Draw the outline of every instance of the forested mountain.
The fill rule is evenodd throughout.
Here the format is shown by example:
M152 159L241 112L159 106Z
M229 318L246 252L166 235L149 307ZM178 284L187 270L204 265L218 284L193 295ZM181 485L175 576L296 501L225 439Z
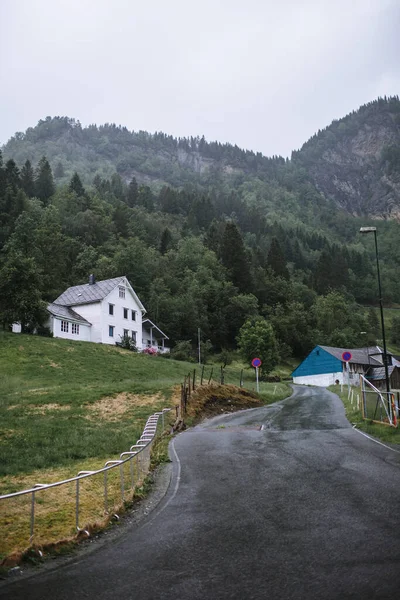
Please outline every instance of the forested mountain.
M335 121L328 127L311 138L299 151L292 154L292 159L294 163L305 168L318 188L327 198L331 198L342 208L354 215L367 215L379 218L392 218L400 220L400 102L398 97L379 99L364 106L342 119Z
M97 279L126 275L157 324L176 342L180 340L195 341L198 326L215 350L235 347L240 328L246 320L265 319L273 329L281 354L302 356L317 342L351 347L368 341L359 333L366 330L369 341L378 333L374 313L357 308L357 304L374 304L377 300L373 239L357 235L360 225L377 224L371 218L354 216L367 211L352 207L334 188L324 189L323 165L340 151L347 170L356 146L355 119L362 128L371 127L371 139L388 139L389 121L393 121L391 144L383 144L380 156L376 144L374 164L371 157L353 168L370 172L370 185L382 186L387 178L394 186L398 172L398 98L378 100L343 119L347 131L335 123L309 141L290 161L279 157L269 158L228 144L208 143L202 138L175 139L162 133L131 132L115 125L81 127L79 123L67 117L48 118L23 133L17 133L4 147L0 170L0 317L5 325L20 319L28 329L42 320L42 300L51 301L68 286L87 281L88 273L95 273ZM385 303L400 303L398 223L394 220L379 221L379 239ZM386 133L378 136L382 126Z

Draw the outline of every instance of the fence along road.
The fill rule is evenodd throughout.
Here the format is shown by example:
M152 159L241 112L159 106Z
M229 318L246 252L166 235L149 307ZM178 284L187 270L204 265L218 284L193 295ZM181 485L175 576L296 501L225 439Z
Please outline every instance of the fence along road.
M161 600L248 599L300 600L389 599L398 597L398 575L400 564L400 533L397 523L400 483L400 456L358 434L346 420L342 403L335 395L323 389L294 386L294 395L279 404L207 420L204 424L177 436L171 446L174 469L173 479L163 504L138 529L129 529L119 541L63 568L0 587L0 598L69 600L81 598Z
M8 529L26 528L26 544L40 544L42 538L47 541L56 541L75 532L91 535L88 530L79 526L83 523L92 523L118 511L135 489L136 485L141 484L149 469L151 448L157 434L165 429L165 413L172 409L166 408L159 412L155 413L148 418L141 436L129 450L121 453L119 460L108 460L103 468L95 471L80 471L76 477L48 484L37 483L33 488L0 496L0 508L3 515L12 514L13 518L8 519ZM49 521L54 521L60 513L67 514L69 508L70 522L64 518L60 528L48 531ZM82 515L82 493L86 498L84 516L84 522ZM22 505L15 510L15 504L22 500ZM10 550L3 541L2 550Z

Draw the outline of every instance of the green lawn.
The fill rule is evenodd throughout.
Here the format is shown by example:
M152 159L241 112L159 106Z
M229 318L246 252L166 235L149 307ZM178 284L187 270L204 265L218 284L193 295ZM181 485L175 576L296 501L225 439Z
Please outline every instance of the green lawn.
M0 370L2 377L0 404L0 476L23 474L38 470L77 464L92 458L110 458L125 450L139 437L147 417L154 412L175 403L172 397L173 387L181 383L188 372L196 368L196 378L199 383L201 372L198 365L135 353L111 346L35 336L1 333L0 338ZM260 382L260 392L265 401L279 400L291 393L287 385ZM240 366L228 366L225 370L225 383L240 384ZM255 390L254 369L248 368L243 371L244 386ZM204 381L208 381L213 368L213 381L219 381L220 365L205 365Z

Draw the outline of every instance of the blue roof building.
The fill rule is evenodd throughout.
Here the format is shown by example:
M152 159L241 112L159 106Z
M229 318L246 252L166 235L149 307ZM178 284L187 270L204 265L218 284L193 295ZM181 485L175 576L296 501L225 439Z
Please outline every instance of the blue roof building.
M328 346L316 346L292 373L293 382L299 384L326 387L338 383L349 383L353 385L359 385L359 374L366 375L367 371L374 367L382 367L383 363L382 356L382 350L377 346L354 349L330 347ZM341 356L346 352L350 352L352 358L346 363Z

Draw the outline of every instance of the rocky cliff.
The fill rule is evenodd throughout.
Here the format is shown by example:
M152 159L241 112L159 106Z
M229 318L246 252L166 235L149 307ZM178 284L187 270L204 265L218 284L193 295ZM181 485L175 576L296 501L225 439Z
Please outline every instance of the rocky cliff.
M327 197L333 199L338 206L354 215L366 215L381 219L400 219L400 103L398 97L381 99L366 105L342 119L334 122L328 127L314 136L297 152L293 153L293 161L304 166L316 187Z

